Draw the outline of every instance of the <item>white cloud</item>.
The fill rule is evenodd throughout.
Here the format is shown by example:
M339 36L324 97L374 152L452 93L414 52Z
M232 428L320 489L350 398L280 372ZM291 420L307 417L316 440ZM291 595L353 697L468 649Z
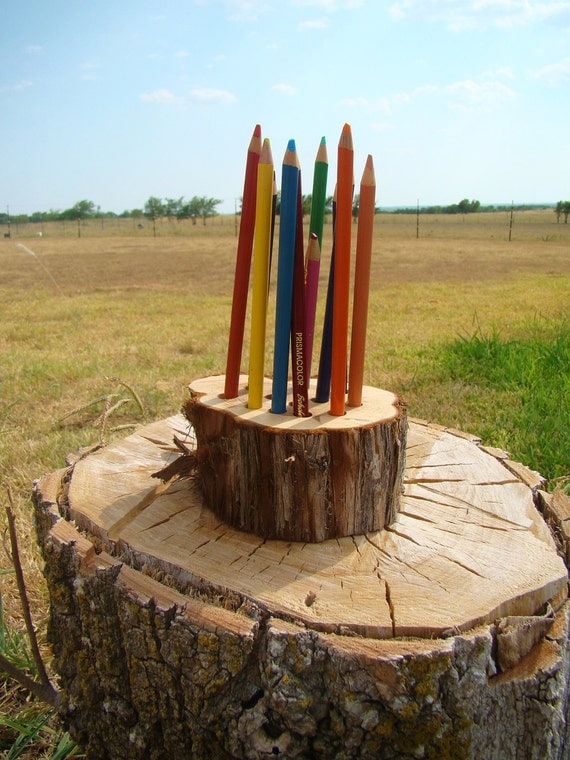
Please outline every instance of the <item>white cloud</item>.
M268 10L269 6L261 0L224 0L224 4L227 10L229 20L242 21L256 21L262 13Z
M184 98L175 95L166 88L160 88L150 92L141 94L139 98L142 102L163 105L180 105L184 103Z
M43 52L43 46L39 45L27 45L25 49L27 53L34 55L38 54L42 52Z
M33 86L33 82L30 80L21 80L11 85L0 86L0 94L2 93L20 91L28 88Z
M277 83L271 88L275 91L280 92L287 95L293 95L297 93L297 88L292 85L285 83Z
M300 22L298 26L299 30L318 29L323 29L327 28L330 24L329 20L326 18L319 18L321 19L308 20Z
M359 96L342 100L342 106L362 109L370 113L380 112L390 115L400 106L411 104L415 100L422 97L439 98L446 95L450 109L465 111L487 110L510 100L516 97L516 92L501 81L481 79L483 81L469 80L463 80L439 86L430 84L417 86L411 92L401 92L373 99Z
M442 22L452 30L459 31L464 29L494 26L499 27L510 27L554 19L570 12L570 0L556 0L552 2L545 0L397 0L389 8L389 12L395 20L412 19Z
M450 107L456 110L462 110L466 111L477 110L484 110L506 101L510 100L515 97L515 92L503 83L496 81L477 82L473 80L463 80L447 85L443 90L448 94L454 96L454 100L449 103Z
M507 67L501 67L494 70L487 70L482 73L482 78L491 79L504 79L513 80L515 77L514 73L511 67L505 66Z
M322 9L330 13L343 10L347 10L363 6L363 0L293 0L293 4L300 7L314 7Z
M209 88L195 88L190 91L190 97L194 99L205 103L214 102L219 102L227 104L232 103L236 101L236 96L232 93L225 90Z
M179 50L174 53L174 57L177 58L184 58L188 56L190 54L185 50Z
M539 69L533 73L533 77L548 86L552 87L561 86L570 83L570 58L567 58L557 63L547 65Z

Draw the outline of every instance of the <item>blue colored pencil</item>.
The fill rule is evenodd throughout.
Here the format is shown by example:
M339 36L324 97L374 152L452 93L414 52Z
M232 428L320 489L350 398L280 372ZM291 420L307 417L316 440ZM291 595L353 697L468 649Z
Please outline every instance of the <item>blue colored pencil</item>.
M282 167L281 200L277 276L275 334L271 407L271 412L283 414L287 409L287 390L292 309L293 277L296 233L297 201L299 170L295 141L291 139L287 146Z

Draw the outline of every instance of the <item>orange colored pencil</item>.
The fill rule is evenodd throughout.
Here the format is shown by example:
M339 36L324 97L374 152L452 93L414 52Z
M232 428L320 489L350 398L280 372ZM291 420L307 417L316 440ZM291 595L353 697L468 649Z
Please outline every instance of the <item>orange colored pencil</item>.
M338 146L335 247L333 310L330 414L341 417L345 412L345 406L348 338L349 296L351 238L353 182L353 145L350 125L344 124Z
M352 327L349 372L348 399L348 405L354 407L362 405L362 394L369 294L371 258L375 209L375 193L376 187L374 167L372 156L368 155L361 181L360 190L357 236L355 260L355 275L352 320Z
M261 128L259 124L255 128L248 149L246 165L237 251L231 316L226 368L224 394L225 398L235 398L238 394L239 378L241 362L252 254L255 220L257 184L257 171L262 144L261 135Z

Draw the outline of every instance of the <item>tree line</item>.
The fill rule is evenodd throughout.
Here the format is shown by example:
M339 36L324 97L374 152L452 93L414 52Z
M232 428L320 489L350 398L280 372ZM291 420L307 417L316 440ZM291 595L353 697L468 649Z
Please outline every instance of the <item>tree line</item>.
M195 225L200 218L205 225L208 218L218 215L217 207L223 200L206 196L194 196L187 200L182 196L178 198L161 198L152 195L141 208L126 210L119 214L102 211L100 207L90 200L82 200L65 210L52 210L27 214L11 215L7 212L0 212L0 225L35 223L54 221L77 221L78 227L84 220L93 219L120 218L149 219L155 224L158 219L163 218L181 220L190 218ZM537 209L537 204L483 205L479 201L465 198L455 204L395 208L387 209L376 208L377 213L416 214L460 214L514 210L521 211ZM558 223L563 218L566 224L570 215L570 201L558 201L554 209ZM311 206L312 195L302 195L303 215L309 215ZM353 217L357 219L359 208L359 197L357 193L353 202ZM333 204L333 196L326 198L325 213L331 213ZM276 199L276 215L280 213L280 193ZM241 208L235 212L241 213Z
M79 222L90 219L113 218L141 218L145 217L152 220L165 217L169 219L175 218L179 220L190 218L195 224L198 219L202 219L205 225L207 219L218 214L217 207L222 201L218 199L205 196L194 196L187 201L182 197L176 199L168 198L162 199L152 195L145 203L143 208L137 208L130 210L126 210L119 214L101 211L101 207L89 200L80 200L68 209L62 210L37 211L31 214L10 215L9 212L0 213L0 224L21 223L35 223L55 221L75 221Z

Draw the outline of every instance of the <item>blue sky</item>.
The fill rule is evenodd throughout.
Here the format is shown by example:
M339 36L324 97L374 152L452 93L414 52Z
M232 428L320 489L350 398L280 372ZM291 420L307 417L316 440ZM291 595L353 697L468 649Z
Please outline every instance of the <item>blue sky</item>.
M82 199L91 200L103 210L116 212L141 207L150 195L172 198L206 195L224 200L218 210L233 211L242 190L247 146L256 122L270 139L276 166L281 164L288 138L295 138L302 168L303 192L310 192L313 161L321 136L326 136L329 155L329 193L334 189L337 144L344 122L351 123L355 150L355 176L358 182L368 152L374 156L379 206L449 204L468 196L484 203L554 202L570 198L570 0L184 0L74 0L2 0L0 8L0 210L16 214L67 208Z

